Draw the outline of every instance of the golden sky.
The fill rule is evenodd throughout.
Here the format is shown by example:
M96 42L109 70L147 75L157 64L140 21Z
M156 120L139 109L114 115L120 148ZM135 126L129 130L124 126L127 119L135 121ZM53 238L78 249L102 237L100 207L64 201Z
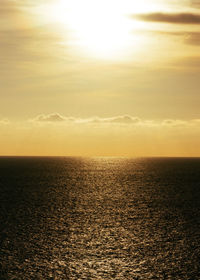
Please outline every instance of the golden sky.
M138 156L200 156L200 15L200 0L95 0L0 0L0 155L29 155Z

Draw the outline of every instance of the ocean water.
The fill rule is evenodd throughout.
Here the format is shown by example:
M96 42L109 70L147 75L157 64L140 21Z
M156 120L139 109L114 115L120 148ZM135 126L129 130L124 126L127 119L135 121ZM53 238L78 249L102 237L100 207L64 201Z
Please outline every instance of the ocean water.
M113 158L39 158L0 157L0 227L1 231L0 276L1 280L13 279L18 280L68 279L73 280L92 279L131 279L162 279L191 280L200 279L200 158L147 158L135 159Z

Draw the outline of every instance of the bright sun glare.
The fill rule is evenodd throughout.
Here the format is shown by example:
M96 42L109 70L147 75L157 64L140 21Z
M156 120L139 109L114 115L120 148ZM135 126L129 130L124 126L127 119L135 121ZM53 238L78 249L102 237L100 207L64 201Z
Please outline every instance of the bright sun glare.
M134 34L134 29L137 29L141 23L132 20L128 15L130 13L130 9L134 12L145 12L147 6L144 1L123 0L74 0L70 1L62 0L58 0L48 8L48 15L54 20L68 27L73 35L73 43L77 45L83 51L90 55L91 55L101 58L113 58L122 56L128 53L131 48L130 46L137 48L140 44L140 37L135 35Z

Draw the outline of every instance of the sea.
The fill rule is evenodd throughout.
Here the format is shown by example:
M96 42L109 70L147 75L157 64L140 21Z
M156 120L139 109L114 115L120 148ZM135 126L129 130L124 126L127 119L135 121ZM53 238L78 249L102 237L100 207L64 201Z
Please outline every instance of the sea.
M114 158L98 157L94 158L62 157L0 157L0 280L60 280L64 279L77 280L87 279L110 280L139 280L158 279L193 280L200 279L200 158Z

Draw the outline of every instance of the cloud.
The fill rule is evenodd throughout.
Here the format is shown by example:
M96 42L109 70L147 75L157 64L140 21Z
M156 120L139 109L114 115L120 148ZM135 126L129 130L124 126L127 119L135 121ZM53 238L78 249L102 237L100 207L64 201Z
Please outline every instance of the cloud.
M200 67L200 56L189 56L175 61L173 62L173 66L178 67L176 66L181 67L187 68L187 70L199 71ZM197 86L196 88L196 92L200 91L199 90Z
M160 13L149 13L145 14L133 15L133 18L138 19L143 21L154 22L168 23L175 24L200 24L200 14L188 13L162 13L158 12Z
M1 7L0 12L1 16L7 15L11 14L16 13L17 9L17 6L15 2L8 0L1 0Z
M176 130L178 128L182 129L184 131L191 128L200 128L200 119L185 120L177 119L165 119L159 124L158 122L158 126L160 126L162 128L171 128Z
M191 0L190 3L192 7L196 8L200 8L200 1L198 0Z
M25 26L29 26L30 24L30 19L34 17L29 13L27 8L31 7L27 0L26 3L23 1L4 0L0 0L0 30L9 30L13 29L16 30L20 29L24 29Z
M177 31L160 31L156 30L154 31L148 31L148 33L150 32L154 35L158 35L169 36L173 36L181 38L181 39L184 43L196 46L199 46L200 44L200 32L193 32Z
M146 127L179 127L183 126L188 127L196 125L200 126L200 119L185 120L177 119L152 120L143 120L137 117L132 116L128 115L122 115L110 117L105 118L96 116L89 118L78 118L71 116L68 117L60 115L59 113L54 113L50 114L42 114L31 120L34 122L39 123L61 123L65 124L69 123L80 124L119 124L134 125Z
M7 125L11 122L7 119L1 119L0 121L0 125Z
M1 0L1 4L0 15L2 16L6 15L5 16L16 14L19 13L21 9L26 8L34 7L35 4L37 4L33 2L35 1L27 1L22 0L18 1L8 0Z
M184 39L185 43L187 43L193 45L199 46L200 44L200 32L192 32L188 33L185 33L185 35Z
M0 39L1 37L0 46L0 50L3 54L0 59L2 61L6 60L7 64L9 61L13 62L13 60L19 64L23 62L31 61L32 63L36 61L41 61L41 59L47 61L52 61L52 58L56 57L58 60L58 54L52 55L53 52L55 52L57 46L57 42L59 42L60 38L56 28L49 24L37 27L24 28L23 30L0 30Z
M33 119L33 121L38 122L61 122L65 122L84 123L117 123L132 124L136 124L140 123L141 120L137 117L133 117L129 115L123 115L111 117L103 118L95 116L90 118L76 118L71 116L69 117L63 116L58 113L54 113L46 115L42 114Z
M137 117L133 117L129 115L122 115L120 116L110 117L106 118L94 117L90 119L87 120L87 122L100 123L120 123L133 124L133 123L135 124L140 122L140 119Z
M163 121L162 124L163 126L174 127L178 127L185 126L192 123L194 121L192 120L189 122L182 120L167 119Z
M68 118L64 117L57 113L51 113L53 114L46 115L42 114L38 116L34 119L34 121L39 122L60 122L68 120L66 119Z

